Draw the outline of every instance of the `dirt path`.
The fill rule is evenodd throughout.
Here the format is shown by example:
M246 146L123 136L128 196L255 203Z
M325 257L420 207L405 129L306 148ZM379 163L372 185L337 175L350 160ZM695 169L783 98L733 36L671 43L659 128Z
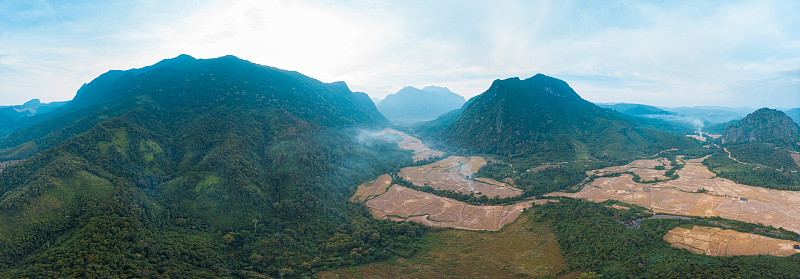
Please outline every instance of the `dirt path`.
M785 172L783 171L785 170L768 167L760 164L754 163L748 163L740 161L732 156L731 152L726 149L728 148L723 148L723 149L728 155L728 157L738 163L740 163L746 165L754 165L760 167L774 170L782 172ZM794 159L796 164L800 167L800 158L800 154L795 154L790 152L790 156ZM786 171L789 172L799 172L797 171ZM797 157L794 156L796 155Z

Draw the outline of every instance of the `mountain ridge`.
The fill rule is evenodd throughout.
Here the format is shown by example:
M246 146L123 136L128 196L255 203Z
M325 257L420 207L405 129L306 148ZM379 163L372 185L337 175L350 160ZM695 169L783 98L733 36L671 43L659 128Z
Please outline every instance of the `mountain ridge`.
M462 114L440 133L444 141L460 150L485 154L495 154L516 158L530 157L535 162L557 162L584 159L625 160L639 156L652 155L670 146L687 148L693 147L693 143L684 138L641 127L627 121L625 116L617 112L599 107L581 98L565 81L541 74L537 74L527 79L511 78L496 81L483 93L477 96L466 105ZM527 154L538 154L531 157Z

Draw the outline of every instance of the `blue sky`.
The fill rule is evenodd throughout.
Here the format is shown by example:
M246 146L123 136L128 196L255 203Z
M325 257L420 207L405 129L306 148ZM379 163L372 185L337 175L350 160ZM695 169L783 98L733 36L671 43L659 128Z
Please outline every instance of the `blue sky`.
M256 63L294 70L326 82L344 80L351 88L381 98L406 86L443 85L468 98L486 90L494 78L527 77L540 73L564 79L585 99L597 102L629 102L668 106L714 105L744 107L800 107L800 7L800 1L384 1L370 0L342 1L153 1L0 1L0 105L19 104L34 97L47 101L72 99L79 86L108 70L138 68L184 53L203 59L231 54Z

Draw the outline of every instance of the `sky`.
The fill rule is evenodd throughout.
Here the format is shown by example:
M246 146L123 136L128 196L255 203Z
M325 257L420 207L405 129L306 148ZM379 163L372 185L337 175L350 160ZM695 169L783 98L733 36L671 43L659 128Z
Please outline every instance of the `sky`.
M35 97L45 102L72 99L81 85L109 70L139 68L185 53L198 58L212 58L231 54L251 62L300 72L325 82L345 81L353 91L363 91L378 100L407 86L443 85L468 98L484 92L493 80L514 77L526 78L541 73L565 80L586 100L597 102L626 102L665 106L800 107L800 15L800 1L532 1L395 1L361 0L348 1L192 0L66 1L0 0L0 105L20 104Z

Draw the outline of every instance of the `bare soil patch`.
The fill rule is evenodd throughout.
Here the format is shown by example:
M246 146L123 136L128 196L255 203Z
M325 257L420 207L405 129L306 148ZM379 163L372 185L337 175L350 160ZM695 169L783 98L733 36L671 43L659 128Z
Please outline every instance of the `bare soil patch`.
M484 158L480 157L466 157L452 156L431 164L420 166L403 168L400 172L399 175L416 186L428 186L440 190L450 190L467 194L473 193L478 196L483 195L490 197L498 196L501 198L517 196L523 194L522 190L513 187L505 183L486 178L474 178L479 169L487 164Z
M586 172L589 175L600 175L614 173L632 172L640 176L642 180L650 181L655 179L662 180L670 179L664 175L668 169L673 168L670 161L664 158L660 158L656 159L649 159L637 160L625 165L608 167L601 169Z
M357 191L350 199L351 202L363 202L380 195L386 192L391 185L392 181L391 175L385 174L378 177L377 179L363 184L358 187Z
M390 128L386 128L376 135L394 134L399 136L403 139L398 142L398 146L403 149L410 150L414 153L413 160L416 161L437 157L445 155L445 153L441 151L435 150L430 149L425 145L418 139L407 134Z
M470 230L482 230L497 231L507 224L513 221L522 213L523 209L529 208L533 202L527 201L505 206L478 206L469 204L452 199L442 197L397 185L393 185L387 192L371 199L366 202L374 217L380 219L384 218L389 219L411 221L434 227L446 227Z
M692 216L710 217L714 216L751 223L770 225L783 228L800 233L800 192L792 191L782 191L740 184L717 176L700 163L706 158L689 160L679 159L679 163L685 163L685 167L678 171L679 179L647 184L634 182L631 175L623 174L618 177L602 177L596 179L577 193L568 193L556 192L547 195L581 198L596 202L600 202L611 199L638 205L648 208L658 213ZM698 193L703 188L706 193Z
M785 257L800 253L800 250L794 249L794 245L800 245L800 242L777 239L754 234L739 232L732 230L713 227L695 226L691 229L677 227L669 231L664 237L665 240L671 243L673 247L682 248L686 249L694 253L712 256L766 255Z

